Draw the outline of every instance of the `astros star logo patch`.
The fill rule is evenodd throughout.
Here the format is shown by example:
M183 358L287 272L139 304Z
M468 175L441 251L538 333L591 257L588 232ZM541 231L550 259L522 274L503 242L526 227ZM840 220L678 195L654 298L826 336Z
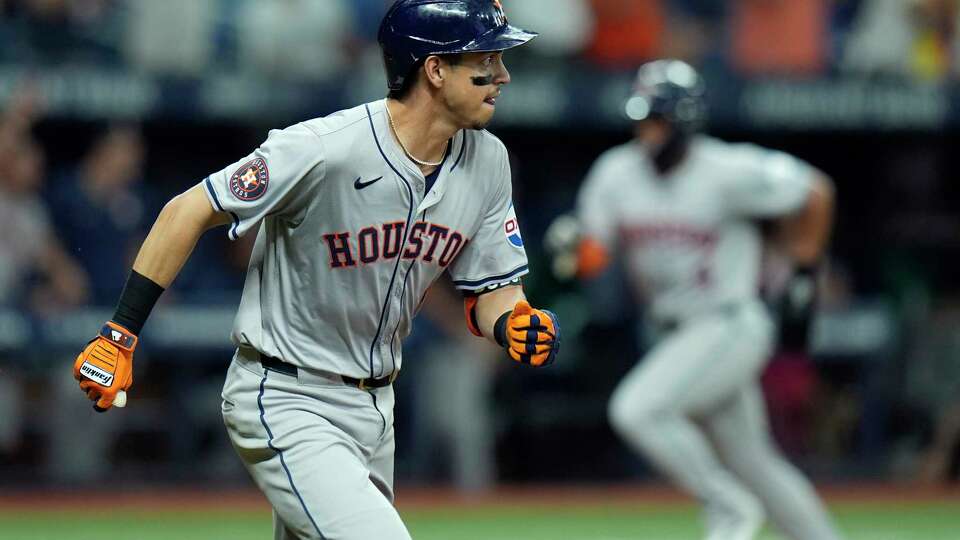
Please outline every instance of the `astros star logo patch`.
M230 190L236 198L245 201L251 201L256 200L263 196L267 189L269 181L269 174L266 162L263 158L257 158L243 165L231 176L229 184Z

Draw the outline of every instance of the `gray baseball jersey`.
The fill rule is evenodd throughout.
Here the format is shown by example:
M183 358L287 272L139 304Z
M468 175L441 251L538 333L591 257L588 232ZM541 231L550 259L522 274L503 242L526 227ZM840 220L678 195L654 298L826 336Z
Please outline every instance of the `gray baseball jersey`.
M810 166L789 155L746 144L730 144L707 137L698 137L692 143L685 161L664 178L659 176L640 147L635 142L616 147L601 156L589 174L579 197L579 217L586 234L623 255L630 280L650 303L653 317L663 319L683 319L727 305L749 300L757 296L762 240L753 218L787 214L806 200L814 173Z
M684 160L665 176L658 176L642 148L633 143L614 148L600 158L585 182L578 205L585 234L616 250L624 258L628 276L650 306L652 318L677 322L617 386L610 401L609 416L614 429L635 449L643 453L659 469L705 504L709 538L747 538L722 529L736 516L746 532L762 523L764 509L787 536L799 540L836 540L838 536L823 507L802 475L780 456L770 441L765 411L757 379L770 354L774 338L773 323L757 295L762 239L754 218L781 216L797 209L808 199L815 169L792 156L751 145L730 144L706 137L694 138Z
M339 376L365 378L391 375L401 368L400 344L429 286L447 269L460 290L473 291L510 282L527 273L527 262L511 200L511 176L505 147L486 131L461 130L451 139L444 162L429 179L403 154L390 129L383 100L271 132L267 140L250 155L202 181L211 205L233 217L228 233L232 240L256 228L257 236L232 337L238 348L223 389L223 418L231 440L246 467L275 510L275 539L409 540L409 535L393 505L393 385L365 390L345 384ZM277 358L299 369L267 369L261 354Z
M257 237L232 338L238 345L248 346L292 364L355 377L381 377L401 368L400 340L409 333L412 319L427 289L447 269L458 288L467 292L508 282L527 273L527 261L511 200L511 174L505 146L487 131L460 130L451 140L446 159L431 190L425 194L425 177L405 156L392 135L382 100L274 131L255 152L202 181L213 207L233 216L228 232L232 240L258 227Z

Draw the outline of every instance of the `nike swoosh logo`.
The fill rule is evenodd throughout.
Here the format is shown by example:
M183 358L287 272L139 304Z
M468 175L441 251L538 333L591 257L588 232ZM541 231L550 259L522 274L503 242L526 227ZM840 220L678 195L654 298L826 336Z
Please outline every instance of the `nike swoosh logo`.
M362 177L358 177L354 182L354 186L356 190L361 190L377 182L383 178L383 176L376 178L367 182L361 182Z

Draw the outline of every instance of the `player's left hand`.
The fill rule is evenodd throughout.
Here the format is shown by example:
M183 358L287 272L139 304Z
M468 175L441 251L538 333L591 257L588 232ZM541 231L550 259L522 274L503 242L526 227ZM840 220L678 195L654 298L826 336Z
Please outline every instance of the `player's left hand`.
M552 364L558 355L560 347L560 331L559 320L555 314L547 310L533 309L527 301L521 300L516 305L506 321L505 335L507 343L508 354L516 361L538 367Z
M581 227L577 219L571 215L566 214L556 217L548 227L543 237L543 246L552 259L551 267L554 275L560 281L571 280L577 274L578 258L578 249L581 238Z
M95 401L94 409L103 413L115 404L122 407L125 403L125 393L133 383L132 366L133 353L137 343L137 337L125 328L111 321L104 324L99 333L76 358L73 369L74 378L79 382L80 389L85 392L90 400Z

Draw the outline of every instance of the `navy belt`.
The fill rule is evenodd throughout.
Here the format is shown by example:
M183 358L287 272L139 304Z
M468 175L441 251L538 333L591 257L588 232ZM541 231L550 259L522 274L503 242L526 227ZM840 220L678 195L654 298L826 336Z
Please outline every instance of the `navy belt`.
M395 380L399 371L395 371L389 375L378 378L364 378L360 379L342 375L338 376L344 383L362 390L383 388L392 384ZM295 377L297 377L299 371L297 367L279 359L260 354L260 362L263 368L269 370Z

